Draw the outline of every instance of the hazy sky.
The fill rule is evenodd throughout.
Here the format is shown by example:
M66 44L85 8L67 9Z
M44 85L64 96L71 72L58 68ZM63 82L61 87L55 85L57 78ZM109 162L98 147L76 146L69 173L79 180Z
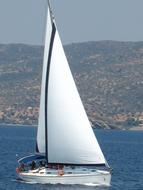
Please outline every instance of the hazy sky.
M143 41L143 0L51 0L55 15L59 32L61 37L64 44L75 42L79 42L95 40L109 40L132 41ZM38 44L42 44L44 40L44 32L46 15L46 11L47 5L46 0L0 0L0 43L19 43Z

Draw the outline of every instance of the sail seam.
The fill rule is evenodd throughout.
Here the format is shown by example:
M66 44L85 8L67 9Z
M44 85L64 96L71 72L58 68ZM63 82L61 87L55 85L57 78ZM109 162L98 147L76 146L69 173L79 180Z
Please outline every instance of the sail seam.
M45 91L45 150L47 162L48 162L48 123L47 116L48 110L47 112L48 100L48 85L49 81L50 65L51 59L53 46L55 34L56 32L56 28L54 22L52 25L52 31L50 43L49 52L47 66L46 80Z

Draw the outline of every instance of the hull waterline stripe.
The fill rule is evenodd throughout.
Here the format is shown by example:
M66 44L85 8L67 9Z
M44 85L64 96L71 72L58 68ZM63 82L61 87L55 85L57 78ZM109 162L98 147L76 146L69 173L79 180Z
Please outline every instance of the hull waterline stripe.
M56 30L56 28L54 22L52 25L52 31L50 45L49 49L49 53L47 65L46 81L45 90L45 150L47 162L48 162L48 122L47 117L48 109L47 111L48 101L48 85L49 81L50 65L51 59L53 46Z

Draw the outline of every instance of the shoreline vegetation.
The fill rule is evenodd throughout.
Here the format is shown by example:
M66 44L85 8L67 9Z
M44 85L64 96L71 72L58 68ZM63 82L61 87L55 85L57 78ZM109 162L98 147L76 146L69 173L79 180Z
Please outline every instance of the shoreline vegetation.
M106 41L100 41L96 42L89 42L69 44L64 47L71 70L73 75L80 95L89 119L92 124L95 128L116 129L121 129L142 130L143 122L143 52L143 42L128 42ZM42 72L42 66L43 48L42 46L19 44L0 44L0 119L0 123L4 123L8 124L15 123L21 125L38 125L38 120L40 99L40 95Z

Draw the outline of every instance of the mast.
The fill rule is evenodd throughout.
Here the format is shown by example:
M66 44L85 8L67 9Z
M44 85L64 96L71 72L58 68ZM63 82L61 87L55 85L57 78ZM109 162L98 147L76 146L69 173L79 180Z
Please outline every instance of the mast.
M47 162L48 165L48 117L47 119L48 115L48 91L49 75L50 69L50 65L52 53L52 51L54 40L56 30L54 22L53 23L54 18L51 7L50 0L46 1L48 2L48 9L50 17L52 27L52 31L50 41L49 51L47 63L46 79L45 88L45 154ZM47 33L47 28L46 31ZM45 45L46 47L46 42ZM47 15L48 17L48 14Z
M50 14L51 22L53 24L54 17L51 6L50 0L47 0L48 5Z

